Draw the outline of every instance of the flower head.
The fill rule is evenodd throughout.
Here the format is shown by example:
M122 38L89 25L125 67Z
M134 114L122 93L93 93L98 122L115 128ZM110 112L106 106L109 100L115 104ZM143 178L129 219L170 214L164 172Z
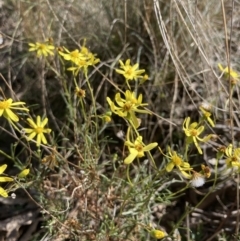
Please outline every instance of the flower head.
M221 71L222 71L226 79L229 79L229 77L231 82L234 86L239 78L239 74L237 72L230 68L230 71L228 67L223 68L223 67L219 62L218 66L220 70Z
M211 118L211 112L210 112L203 107L201 105L199 108L203 115L203 118L207 120L209 124L213 127L215 126L214 122Z
M190 168L190 164L188 162L184 162L182 158L176 153L176 151L171 150L171 149L168 145L168 150L169 156L165 155L170 161L167 166L166 169L167 172L171 172L172 170L175 166L178 167L182 167L187 169Z
M130 88L129 85L128 81L131 80L143 79L143 82L148 79L148 76L146 75L142 76L142 74L146 71L143 69L137 69L139 68L139 64L137 62L136 64L132 66L130 63L130 59L127 59L125 63L125 64L121 61L123 60L119 60L120 65L120 69L116 69L116 72L123 75L125 78L127 82L128 87Z
M8 177L4 176L1 176L0 178L0 182L9 182L13 181L13 178ZM1 187L0 188L0 195L4 197L8 197L8 194L6 190ZM2 173L6 170L7 166L5 163L4 165L0 166L0 174L4 174Z
M227 157L226 162L228 168L231 168L236 167L240 168L240 148L235 148L233 151L233 147L232 144L228 144L230 145L225 149L225 153Z
M159 149L162 154L169 160L169 162L166 167L166 171L169 172L171 172L175 166L178 169L184 177L188 178L190 177L188 173L185 171L188 171L193 170L188 162L184 162L182 158L174 151L169 147L168 148L168 154L170 155L165 155L159 147Z
M49 55L54 55L54 52L53 51L55 47L49 43L48 42L44 43L37 42L35 43L36 44L32 43L27 44L31 47L29 49L30 53L32 51L37 51L37 57L43 57L41 56L47 57Z
M25 102L17 102L13 103L13 101L10 97L9 99L0 101L0 116L4 116L7 119L11 121L18 122L19 120L18 116L15 114L14 113L12 110L16 110L29 111L27 108L23 107L18 107L19 105L21 106L25 104Z
M199 137L204 130L204 126L199 126L198 128L198 123L196 122L192 122L194 123L190 124L190 117L188 117L184 120L183 125L183 129L187 138L187 143L189 144L193 142L195 145L199 153L202 154L202 151L198 143L198 141L205 142L211 139L211 135L205 136L207 137L201 138Z
M61 51L58 51L58 52L65 60L70 61L74 63L76 63L81 60L85 60L85 58L83 54L77 49L73 51L69 51L67 48L63 47L63 48L65 52Z
M83 97L84 99L86 95L86 91L78 87L76 87L75 90L75 95L82 99Z
M115 100L117 104L116 106L109 97L107 97L107 101L110 107L112 112L120 116L121 117L125 118L133 123L133 124L136 128L139 126L139 122L137 118L136 117L135 112L142 113L149 113L148 111L139 109L137 108L148 105L146 104L148 103L142 103L142 95L140 94L138 98L136 98L135 93L128 90L125 93L125 99L121 98L120 92L115 95Z
M36 141L38 147L39 146L42 144L40 143L47 144L47 141L44 135L46 133L50 133L52 129L44 128L48 121L48 118L45 118L42 122L40 116L37 116L36 123L31 119L29 117L27 120L29 124L32 128L24 128L24 131L28 134L28 140L32 140L36 135L37 139Z
M139 158L145 156L144 152L147 152L151 150L157 146L159 144L155 142L150 144L146 146L142 141L142 136L138 136L135 140L136 141L132 142L129 140L126 141L125 144L128 148L130 153L126 158L125 157L124 164L128 164L132 163L134 159L138 157Z
M84 58L85 59L81 59L76 62L75 63L76 66L68 68L69 71L73 71L75 75L82 69L86 73L89 66L92 66L98 63L100 60L99 58L95 58L96 55L90 52L87 48L83 46L81 49L81 53L83 54Z
M73 72L76 76L81 69L83 69L85 73L86 72L87 72L88 67L96 64L101 60L95 57L96 55L92 53L84 46L80 49L80 51L77 49L73 51L70 52L69 50L64 47L63 48L65 52L61 51L59 51L59 53L64 59L72 62L74 66L68 68L69 71L73 71Z
M191 185L194 187L200 187L204 185L205 183L205 179L203 175L197 172L193 171L193 173L191 179Z

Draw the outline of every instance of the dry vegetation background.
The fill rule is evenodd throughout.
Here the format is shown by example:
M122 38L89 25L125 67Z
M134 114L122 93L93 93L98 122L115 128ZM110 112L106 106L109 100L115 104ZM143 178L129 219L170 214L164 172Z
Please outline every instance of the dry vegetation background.
M184 136L182 132L182 124L185 117L189 116L196 121L199 116L198 108L200 104L207 102L213 106L213 115L217 126L209 131L218 135L217 140L203 146L204 154L200 156L193 152L192 157L194 163L205 160L214 173L214 149L221 145L228 145L232 140L231 132L228 123L231 118L234 124L233 132L235 141L238 145L240 134L239 108L240 104L238 83L232 95L233 110L231 114L226 107L228 96L228 85L220 77L221 73L218 68L218 62L227 67L227 43L229 50L231 67L239 72L240 2L236 0L119 0L0 0L0 31L4 41L0 50L0 87L5 96L24 101L31 106L35 115L45 113L49 119L49 123L55 134L51 141L53 145L58 146L58 153L62 157L59 168L50 170L39 164L39 160L31 159L31 176L25 186L16 192L16 199L9 199L0 198L0 240L85 240L120 241L155 240L136 223L143 222L165 230L170 235L164 240L194 240L199 241L222 240L240 240L237 236L238 216L237 190L239 183L237 177L224 178L220 176L213 191L211 180L199 189L189 188L172 199L164 197L183 189L183 182L177 182L174 174L156 178L145 161L141 167L135 167L130 171L133 178L143 174L146 179L132 188L128 186L125 176L126 168L121 164L124 158L122 133L126 132L127 126L121 119L113 116L113 120L110 124L101 126L98 130L86 131L87 124L79 116L79 139L72 130L74 124L69 115L70 106L67 95L63 91L63 78L66 82L69 93L74 87L72 76L66 71L64 76L58 75L49 68L44 68L33 54L28 52L28 43L52 38L56 46L64 46L72 50L79 47L85 37L87 41L87 47L100 58L101 62L89 71L89 77L93 88L98 114L102 114L109 109L106 99L107 96L113 97L116 91L111 82L123 89L124 82L115 72L119 59L125 60L130 58L133 63L139 62L149 75L150 79L139 89L144 96L144 101L155 114L143 118L141 134L149 143L156 141L163 150L169 145L179 149L183 148ZM29 161L29 150L25 150L18 142L15 137L3 130L11 131L6 123L0 119L1 130L0 139L0 149L24 163ZM10 174L15 172L16 164L0 155L0 163L8 163ZM164 166L163 156L157 150L153 157L159 167ZM79 85L84 87L86 82L81 73L78 78ZM87 110L92 105L88 92L86 98ZM59 69L59 62L51 60L55 69ZM220 170L224 166L224 162L219 165ZM98 144L94 139L97 134ZM148 185L149 179L152 185Z

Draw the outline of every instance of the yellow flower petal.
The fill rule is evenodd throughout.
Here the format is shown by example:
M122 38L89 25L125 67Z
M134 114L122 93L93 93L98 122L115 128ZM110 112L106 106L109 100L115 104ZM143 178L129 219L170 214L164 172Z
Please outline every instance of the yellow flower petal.
M33 128L37 128L37 126L32 119L28 118L27 117L27 121L28 121L30 126Z
M45 128L44 127L47 123L48 122L48 118L46 118L42 121L41 126L41 127Z
M8 118L16 122L20 121L19 120L18 116L13 113L10 109L6 109L4 115L4 117L8 119Z
M192 138L195 145L199 153L199 154L203 154L203 153L198 143L196 138L194 137Z
M6 170L7 166L5 163L4 165L0 166L0 174L1 174Z
M47 141L43 133L42 133L40 134L39 134L41 141L43 144L47 144Z
M221 71L225 70L224 69L223 66L219 63L218 62L218 66Z
M42 137L41 134L37 134L37 138L36 143L37 141L37 146L40 146L42 141Z
M156 239L161 239L165 237L166 235L164 234L166 233L160 230L151 230L150 233L151 236Z
M153 142L155 143L151 143L143 148L143 151L149 151L156 147L158 144L159 143Z
M8 198L8 193L1 187L0 188L0 195L6 198L7 196Z
M28 137L28 138L26 139L31 140L38 134L36 132L32 132Z
M25 169L21 171L18 175L19 178L23 178L27 176L29 174L30 170L31 169Z
M126 159L125 157L124 164L128 164L127 165L133 162L133 160L137 157L138 153L138 151L136 150L132 150L132 151Z
M0 182L10 182L14 180L14 179L9 177L5 177L1 176L0 178Z
M173 162L169 162L166 167L166 171L169 172L171 172L173 170L174 166L175 166Z

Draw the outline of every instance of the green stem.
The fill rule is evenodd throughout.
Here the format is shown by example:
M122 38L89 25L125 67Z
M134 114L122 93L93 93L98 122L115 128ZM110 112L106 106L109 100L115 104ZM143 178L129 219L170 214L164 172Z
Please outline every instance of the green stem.
M14 161L14 157L13 159L12 157L8 155L4 152L1 150L0 149L0 154L4 155L5 157L13 161Z
M91 86L88 78L87 71L83 71L85 72L85 76L87 84L88 87L90 92L93 105L95 120L96 126L97 124L98 119L97 115L96 110L96 105L94 96L92 87ZM96 130L96 143L98 143L98 135Z
M127 168L127 173L126 173L127 175L127 179L130 185L133 186L133 184L130 179L129 170L130 165L128 165Z
M187 156L189 148L189 144L186 144L184 155L184 160L187 161L188 161L188 154Z

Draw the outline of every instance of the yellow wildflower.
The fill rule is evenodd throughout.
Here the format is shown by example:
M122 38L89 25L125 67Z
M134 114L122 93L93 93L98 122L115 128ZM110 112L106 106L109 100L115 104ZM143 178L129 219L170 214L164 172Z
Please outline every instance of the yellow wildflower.
M201 111L203 115L204 119L206 119L211 126L214 127L215 125L212 119L211 118L211 112L207 111L206 109L201 106L199 108Z
M37 136L36 140L37 146L39 146L42 144L40 143L47 144L47 141L44 135L44 133L50 133L52 129L44 128L48 121L48 118L45 118L42 122L40 116L37 116L36 123L31 119L29 117L27 120L29 124L32 128L24 128L24 131L28 134L29 134L27 139L30 140L31 140L36 136Z
M174 167L178 168L178 169L185 178L190 178L189 174L185 171L188 171L193 170L188 162L184 162L182 158L174 151L168 146L168 151L169 155L165 155L159 147L159 149L162 154L169 160L171 161L167 164L166 169L167 172L171 172L172 171Z
M39 57L43 57L41 56L47 57L49 55L54 55L54 51L53 53L52 49L53 51L55 47L47 42L45 43L36 42L35 44L33 43L31 43L27 44L31 47L29 49L30 53L32 51L37 51L37 56Z
M18 122L19 120L18 116L12 112L12 110L16 110L29 111L27 108L23 107L17 107L17 106L26 104L24 103L26 102L17 102L13 103L13 101L10 97L9 99L0 101L0 116L2 116L2 115L7 119L11 121Z
M228 168L231 168L236 167L240 168L240 148L235 148L233 151L233 147L232 144L228 144L230 145L226 148L225 153L227 157L226 162Z
M68 68L69 71L73 71L74 75L77 75L82 68L85 73L86 73L89 66L92 66L96 64L101 60L97 58L96 58L95 57L92 53L87 56L90 57L82 60L80 60L74 64L77 64L75 65L77 66Z
M4 176L1 176L0 178L0 182L9 182L13 181L13 178L8 177ZM0 188L0 195L4 197L8 197L8 194L6 190L1 187ZM2 173L6 170L7 166L5 163L4 165L0 166L0 174L4 174Z
M132 122L132 123L136 128L139 126L139 122L137 118L136 117L135 112L142 113L151 113L145 110L138 109L139 107L149 105L146 103L142 103L142 94L140 94L138 98L136 98L135 93L128 90L125 93L125 99L121 98L120 92L115 95L115 100L118 106L115 105L109 97L107 97L107 101L110 107L112 112Z
M139 64L137 62L136 64L132 66L130 63L130 59L127 59L125 63L125 64L121 61L123 60L119 60L120 66L121 69L116 69L116 72L123 75L125 78L128 86L130 89L129 82L127 81L132 80L143 79L143 83L148 77L147 75L142 76L142 74L146 71L143 69L137 69L139 68Z
M194 143L199 153L202 154L202 151L198 143L198 141L205 142L211 139L211 135L205 136L207 137L201 138L199 137L204 130L204 126L199 126L198 128L198 123L196 122L192 122L194 123L190 124L190 117L188 117L184 120L183 125L183 129L187 138L187 144Z
M66 60L74 62L72 63L77 63L78 61L83 60L85 59L84 55L77 49L73 51L70 52L67 48L63 47L63 48L65 52L61 51L58 51L58 53Z
M157 146L159 144L155 142L150 144L146 146L144 144L142 141L142 136L138 136L134 142L132 142L128 140L125 143L125 144L128 148L130 153L126 158L125 157L124 164L128 164L132 163L134 159L138 157L139 158L145 156L144 152L147 152L151 150Z
M230 80L233 85L235 85L237 80L239 79L239 74L237 72L230 68L230 72L228 67L223 68L223 67L219 62L218 66L220 70L221 71L223 72L226 79L229 79L230 76Z
M62 55L65 60L68 60L73 62L74 64L74 66L68 68L69 71L73 71L75 75L83 68L83 69L86 73L88 67L97 64L100 60L97 58L95 58L96 55L92 53L84 46L83 46L80 51L77 49L71 52L64 47L63 47L66 53L59 51L59 54Z
M100 62L100 59L95 57L97 55L92 53L92 51L91 53L87 47L83 46L81 49L81 53L85 56L87 60L87 64L88 66L93 65L94 65L99 62Z

